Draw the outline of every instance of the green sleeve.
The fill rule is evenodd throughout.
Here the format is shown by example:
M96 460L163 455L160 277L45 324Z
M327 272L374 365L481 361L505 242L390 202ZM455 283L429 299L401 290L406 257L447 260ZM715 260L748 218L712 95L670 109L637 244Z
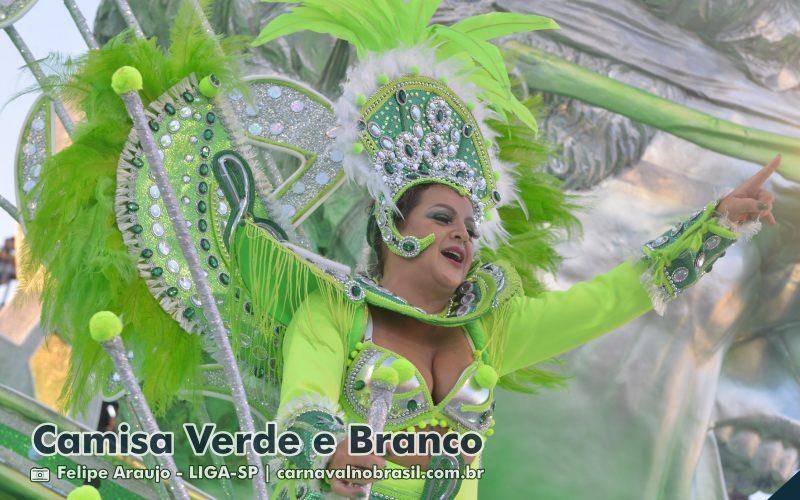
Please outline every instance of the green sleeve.
M347 358L345 352L341 333L336 330L327 305L316 292L304 302L294 316L287 329L283 345L283 373L280 402L282 407L299 398L311 395L324 397L335 403L338 401Z
M565 291L545 292L534 298L519 295L511 298L502 308L502 313L503 340L498 347L501 351L498 373L502 376L565 352L598 337L643 314L652 308L651 299L640 280L648 265L645 260L637 263L624 263L605 274L596 277L590 281L577 284Z
M578 284L566 291L548 292L533 298L517 295L510 298L490 320L500 341L494 343L496 364L502 376L565 352L608 332L654 308L659 314L663 314L667 302L675 298L709 272L713 265L740 236L749 237L756 233L759 227L758 223L736 224L714 214L717 202L713 201L642 247L643 258L635 263L627 262L591 281Z
M313 437L323 430L333 434L337 442L341 442L345 435L344 416L338 403L345 366L345 348L342 335L335 326L329 306L317 292L310 295L296 312L286 331L283 344L283 366L280 402L277 417L278 432L289 431L295 432L303 442L303 451L297 455L279 458L273 465L275 469L279 468L324 469L330 457L314 454L311 444ZM325 496L326 486L317 481L287 481L276 486L278 496L293 490L296 497L321 498Z

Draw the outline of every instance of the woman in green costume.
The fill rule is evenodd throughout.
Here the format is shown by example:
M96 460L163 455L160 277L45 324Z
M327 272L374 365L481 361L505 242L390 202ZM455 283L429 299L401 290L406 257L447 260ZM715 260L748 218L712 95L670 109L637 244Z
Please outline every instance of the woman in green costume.
M480 467L480 456L461 456L448 460L439 455L350 455L342 439L332 456L316 456L310 449L310 437L323 430L344 437L345 424L369 422L375 387L393 370L394 393L382 426L387 431L476 432L488 439L493 433L494 388L499 383L515 390L542 379L544 373L530 367L610 331L655 307L662 312L666 302L699 279L741 234L753 234L761 217L772 223L771 195L760 187L781 161L777 158L723 200L712 202L643 247L643 257L563 292L531 293L529 264L536 259L517 223L533 211L531 226L550 220L563 208L563 197L549 199L526 182L537 174L518 161L527 146L518 141L521 128L536 129L531 112L513 96L499 51L486 40L513 32L553 27L552 21L537 17L495 13L468 19L449 27L424 25L436 8L409 1L407 13L393 18L376 9L356 13L343 2L309 2L273 21L258 40L264 42L299 29L327 32L354 44L362 62L351 71L336 110L343 130L337 140L351 151L343 165L350 178L366 185L376 200L367 236L373 253L369 276L342 279L349 306L342 307L330 294L312 294L296 312L284 336L279 428L296 431L307 442L302 454L284 459L277 467L341 469L347 467L401 469L419 465L422 469ZM297 495L336 493L352 497L361 495L369 482L373 498L476 498L477 480L417 479L351 480L337 478L321 482L280 481L275 489Z

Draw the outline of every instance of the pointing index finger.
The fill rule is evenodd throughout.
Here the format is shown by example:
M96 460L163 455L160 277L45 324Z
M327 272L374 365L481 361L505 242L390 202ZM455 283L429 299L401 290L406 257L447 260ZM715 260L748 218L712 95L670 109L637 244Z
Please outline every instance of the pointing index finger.
M748 191L759 190L764 183L778 168L781 162L781 156L779 153L771 162L763 167L744 183L743 187Z

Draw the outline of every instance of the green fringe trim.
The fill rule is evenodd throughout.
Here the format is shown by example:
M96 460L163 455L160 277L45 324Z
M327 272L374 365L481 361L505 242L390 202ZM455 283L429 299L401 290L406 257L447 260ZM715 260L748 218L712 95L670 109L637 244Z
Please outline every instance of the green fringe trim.
M358 310L363 304L348 299L343 290L343 277L338 278L326 273L276 240L267 232L249 220L243 222L237 230L231 245L232 268L240 271L234 278L230 292L245 297L249 304L229 312L232 345L240 360L252 366L263 379L264 398L277 405L283 364L282 342L284 332L298 309L311 294L318 294L328 311L342 343L344 356L341 363L346 365L350 332ZM316 330L312 323L304 326L313 335ZM332 339L318 338L320 344L329 343ZM238 300L228 300L232 304Z

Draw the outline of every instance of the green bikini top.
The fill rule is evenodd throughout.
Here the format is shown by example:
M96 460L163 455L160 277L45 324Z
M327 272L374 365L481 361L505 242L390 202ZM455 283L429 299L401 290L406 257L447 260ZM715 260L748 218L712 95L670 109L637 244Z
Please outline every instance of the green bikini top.
M494 409L494 387L480 387L476 375L479 369L492 369L484 364L479 352L475 351L473 340L468 336L475 358L463 371L455 385L438 404L434 404L425 379L416 368L412 377L408 381L397 386L385 427L387 431L404 430L411 427L423 428L429 425L439 425L453 428L456 432L474 431L484 434L493 424L492 414ZM402 356L374 343L372 339L372 321L369 317L362 342L357 343L343 382L344 406L352 421L366 421L369 413L370 397L370 385L372 374L377 367L387 366Z

